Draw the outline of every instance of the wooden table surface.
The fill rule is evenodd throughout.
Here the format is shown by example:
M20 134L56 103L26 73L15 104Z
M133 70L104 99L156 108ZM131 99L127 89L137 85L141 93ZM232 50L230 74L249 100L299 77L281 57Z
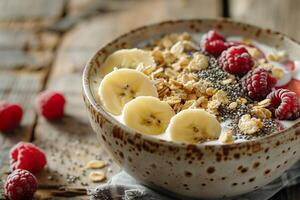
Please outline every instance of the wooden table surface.
M0 133L0 178L4 181L9 171L9 149L19 141L31 141L43 149L47 153L48 163L47 168L41 173L37 175L40 186L35 199L88 199L83 188L95 185L88 178L89 170L83 169L87 162L93 159L100 159L106 162L107 166L104 170L108 178L118 172L119 168L113 163L97 141L88 121L81 95L81 75L83 67L90 56L100 47L119 35L135 27L168 19L189 18L212 18L230 15L234 19L278 30L300 40L300 22L300 2L296 0L267 0L263 1L255 0L244 1L232 0L224 1L216 0L102 0L0 0L0 99L20 103L25 111L22 126L12 133ZM39 92L46 89L59 91L65 94L67 100L66 115L61 121L50 123L37 115L34 108L34 99ZM279 192L273 199L300 200L299 185ZM61 186L65 187L66 191L57 190Z

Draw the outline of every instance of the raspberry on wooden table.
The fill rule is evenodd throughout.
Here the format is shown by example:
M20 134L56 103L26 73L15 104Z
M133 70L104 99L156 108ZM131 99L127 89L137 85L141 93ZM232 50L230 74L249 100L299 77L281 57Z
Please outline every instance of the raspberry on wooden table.
M41 171L43 169L47 162L44 152L37 147L33 144L31 143L21 142L17 144L11 149L10 155L11 157L11 167L12 171L18 169L24 169L29 171L33 173Z
M65 98L62 94L58 92L48 91L43 91L37 98L37 108L39 113L43 115L46 119L51 120L62 118L64 114L64 110L65 102L66 102Z
M260 68L255 68L257 69L252 70L245 75L242 80L242 85L248 96L254 100L262 100L271 92L277 81L267 70Z
M25 170L17 169L8 176L6 181L4 185L5 195L11 200L29 200L33 198L33 196L37 189L37 181L34 175L29 172L30 171Z
M0 131L7 132L11 131L19 126L22 119L23 114L23 110L22 107L16 104L11 103L4 101L0 101Z
M221 68L228 73L241 76L245 74L249 71L251 70L254 65L254 62L251 56L248 52L245 47L241 46L232 46L226 50L222 52L222 53L218 59L218 62Z
M277 119L284 120L293 120L297 119L300 115L300 100L298 96L293 92L287 89L279 89L275 91L274 91L267 96L267 98L271 100L271 104L269 108L273 113Z
M201 45L203 50L210 54L215 55L213 56L218 56L225 50L229 47L226 43L226 39L220 34L214 30L211 30L203 36L201 40Z

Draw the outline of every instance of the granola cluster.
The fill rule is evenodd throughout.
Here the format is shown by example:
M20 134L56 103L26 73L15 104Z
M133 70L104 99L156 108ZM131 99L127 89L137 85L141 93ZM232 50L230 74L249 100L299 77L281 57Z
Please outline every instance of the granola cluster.
M226 92L222 90L219 90L213 87L211 82L202 79L196 74L200 71L209 68L209 59L207 56L200 52L199 47L192 41L192 37L187 33L183 33L181 34L171 34L166 36L161 39L154 42L153 46L150 50L155 60L158 65L156 67L146 68L140 65L137 70L138 70L149 76L155 83L160 99L170 104L176 113L189 108L201 108L217 116L219 115L218 108L222 105L226 105L229 103ZM233 79L229 79L224 82L224 84L229 84Z
M258 102L254 102L247 98L239 82L239 77L233 75L223 71L218 66L215 58L201 51L198 45L193 40L191 35L187 33L177 34L176 33L167 35L150 43L144 50L150 51L157 65L149 67L138 66L137 70L142 72L148 76L154 82L158 92L160 100L167 102L173 108L176 113L189 108L201 108L214 115L221 121L228 119L234 119L235 123L220 139L225 143L231 143L234 139L234 135L257 135L267 127L275 128L272 122L271 124L272 112L267 108L270 103L268 99ZM277 68L268 63L265 58L261 58L261 52L257 48L247 47L248 52L256 61L255 67L268 68L276 78L280 79L282 76L282 69ZM267 59L282 59L273 55L269 55ZM251 41L241 41L246 43Z

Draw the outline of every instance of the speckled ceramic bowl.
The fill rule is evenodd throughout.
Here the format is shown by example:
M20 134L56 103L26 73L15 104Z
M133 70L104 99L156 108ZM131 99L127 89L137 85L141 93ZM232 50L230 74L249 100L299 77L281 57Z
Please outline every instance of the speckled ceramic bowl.
M191 145L175 143L158 139L138 133L120 123L103 110L97 99L97 89L100 81L99 70L106 57L118 49L135 47L148 40L169 33L186 31L195 34L208 31L213 28L217 29L227 36L242 36L255 39L258 41L274 47L279 47L286 50L292 59L300 59L300 45L286 36L279 33L244 24L221 19L217 20L205 20L198 19L190 20L169 21L139 28L123 35L99 50L90 60L86 66L83 76L83 90L84 100L89 113L90 121L102 144L124 170L147 186L166 191L170 194L201 198L210 198L239 195L256 189L270 182L279 176L300 158L300 126L299 122L289 129L252 141L226 145Z

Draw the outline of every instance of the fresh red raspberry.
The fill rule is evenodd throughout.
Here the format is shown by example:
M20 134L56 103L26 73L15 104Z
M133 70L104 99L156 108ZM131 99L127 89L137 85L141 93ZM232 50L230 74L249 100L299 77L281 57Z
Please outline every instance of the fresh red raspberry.
M267 96L267 98L271 100L271 104L269 108L273 113L277 119L282 120L293 120L297 119L300 115L300 100L295 93L287 89L279 89L275 91L274 91Z
M3 101L1 101L0 104L0 131L7 132L11 131L20 125L20 123L22 119L23 114L23 110L22 107L16 104L11 103Z
M225 42L226 40L224 36L219 33L215 30L211 30L207 32L203 37L204 40L210 41L221 40Z
M5 184L4 185L5 194L7 195L10 200L29 200L33 198L33 196L37 189L37 181L34 175L30 173L31 172L25 170L17 169L8 176Z
M64 114L64 108L65 102L66 102L64 97L63 94L59 93L60 92L44 91L46 92L42 92L37 98L37 108L38 110L46 119L51 120L62 118Z
M246 91L248 96L254 100L261 100L263 99L271 92L277 81L274 77L270 75L270 73L266 70L261 68L257 68L255 69L250 71L243 77L242 82L243 89Z
M215 56L219 56L222 52L228 48L228 46L224 37L225 36L223 36L214 30L212 30L210 31L202 37L201 41L201 45L204 51Z
M37 147L31 143L29 143L21 142L17 144L12 148L10 153L11 157L11 167L12 171L18 169L24 169L34 173L41 171L43 169L47 162L44 152Z
M241 76L242 75L246 74L254 65L254 61L253 61L251 56L248 52L245 47L241 46L233 46L222 52L221 56L218 58L218 62L222 69L227 72L232 74Z

